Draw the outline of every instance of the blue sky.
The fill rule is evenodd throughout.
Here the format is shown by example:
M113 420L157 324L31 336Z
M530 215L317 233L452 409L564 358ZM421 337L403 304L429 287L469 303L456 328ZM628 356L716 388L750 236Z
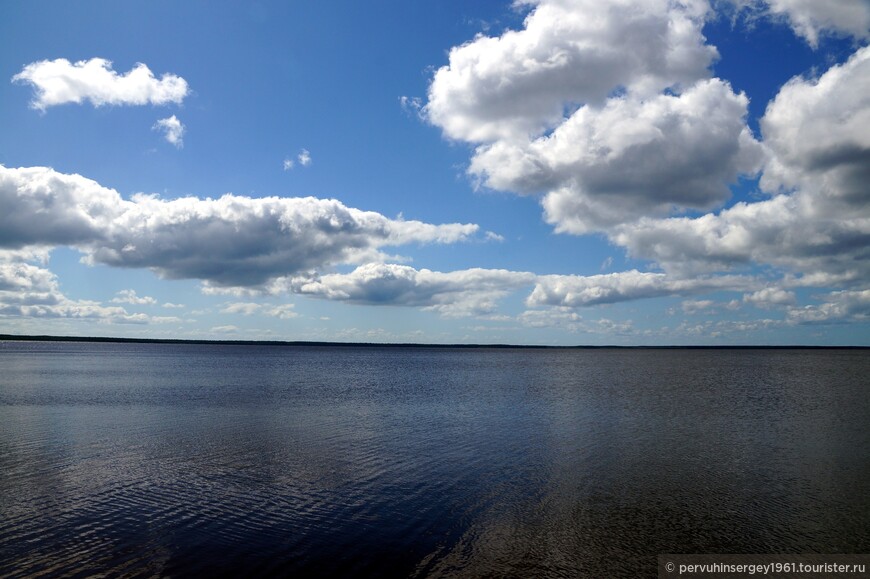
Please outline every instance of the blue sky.
M850 0L809 3L792 0L540 0L517 2L148 2L11 2L3 5L0 26L0 172L0 333L147 337L449 343L585 344L870 344L870 48L870 1Z

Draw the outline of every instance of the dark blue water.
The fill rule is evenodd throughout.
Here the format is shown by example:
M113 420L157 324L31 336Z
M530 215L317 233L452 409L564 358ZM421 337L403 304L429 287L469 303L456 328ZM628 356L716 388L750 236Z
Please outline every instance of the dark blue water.
M0 342L0 577L120 575L132 576L577 577L655 576L658 553L870 553L870 352L858 350L595 350L449 349Z

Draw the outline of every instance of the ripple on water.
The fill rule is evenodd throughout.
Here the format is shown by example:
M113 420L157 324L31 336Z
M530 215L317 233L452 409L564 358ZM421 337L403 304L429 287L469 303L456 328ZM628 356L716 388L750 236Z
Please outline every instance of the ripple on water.
M15 344L0 351L0 473L0 577L205 575L502 576L655 575L655 556L662 552L867 552L870 548L870 406L865 383L870 361L864 351L572 350L481 350L251 347L90 344Z

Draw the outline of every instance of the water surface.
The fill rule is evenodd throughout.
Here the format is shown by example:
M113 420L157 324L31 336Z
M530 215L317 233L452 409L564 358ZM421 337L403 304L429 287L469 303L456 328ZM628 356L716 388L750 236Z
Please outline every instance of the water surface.
M149 344L0 342L0 577L116 575L145 576L504 576L509 577L654 576L658 553L870 553L870 356L866 350L569 350L309 347Z

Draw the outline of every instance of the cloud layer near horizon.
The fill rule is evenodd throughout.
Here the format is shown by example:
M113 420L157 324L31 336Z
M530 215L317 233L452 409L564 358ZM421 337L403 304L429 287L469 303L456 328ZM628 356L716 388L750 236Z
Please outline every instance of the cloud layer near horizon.
M143 313L129 313L121 306L105 306L96 301L70 299L62 293L56 275L42 265L48 260L48 252L44 250L28 250L20 251L0 250L0 316L50 319L55 318L69 318L119 324L165 323L179 321L175 316L150 316Z

